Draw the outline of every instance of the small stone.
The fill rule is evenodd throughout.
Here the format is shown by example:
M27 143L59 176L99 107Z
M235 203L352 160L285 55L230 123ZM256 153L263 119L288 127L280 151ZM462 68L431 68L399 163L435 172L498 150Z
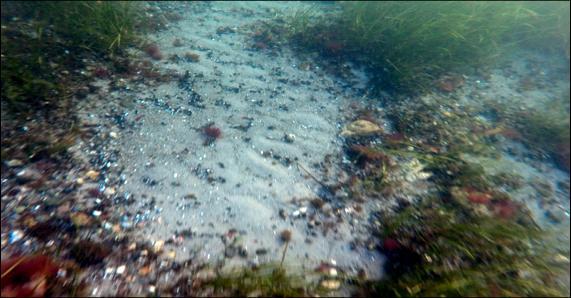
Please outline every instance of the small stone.
M155 293L156 289L156 287L154 285L150 285L148 289L150 293Z
M284 209L280 209L279 212L280 219L281 217L284 221L287 217L287 215Z
M117 274L121 275L125 272L126 266L124 265L120 265L122 266L117 267L116 272Z
M7 163L8 168L9 167L16 167L24 165L22 164L24 163L20 160L16 159L13 159L9 161Z
M331 279L328 279L321 281L320 286L328 290L335 290L339 289L341 284L339 280Z
M102 214L102 212L98 210L94 210L92 213L93 216L98 217Z
M84 184L84 182L85 182L83 178L78 178L76 181L76 183L80 185Z
M91 170L86 173L86 175L87 177L92 180L96 180L99 176L99 172L92 170Z
M18 230L14 230L9 233L9 243L11 244L23 238L24 234L22 231Z
M118 138L118 134L115 132L110 132L109 135L110 137L116 139Z
M170 259L174 259L176 256L176 252L174 251L169 251L167 255L168 258Z
M237 247L231 246L227 246L225 250L225 257L229 258L233 258L238 252L236 248Z
M295 140L296 136L294 134L290 133L286 133L284 136L284 141L288 143L293 143Z
M77 212L79 213L75 213L70 216L72 221L74 225L78 227L87 225L90 221L90 219L88 215L82 212Z

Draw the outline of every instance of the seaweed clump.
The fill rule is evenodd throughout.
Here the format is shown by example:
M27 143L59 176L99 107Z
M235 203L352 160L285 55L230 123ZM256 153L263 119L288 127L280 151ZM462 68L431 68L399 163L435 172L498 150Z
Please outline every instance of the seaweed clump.
M523 220L525 213L521 208L515 209L513 216L484 216L453 202L445 202L440 199L431 199L420 204L407 207L394 217L389 217L381 234L383 238L382 249L388 257L388 265L387 270L391 276L385 281L367 283L364 288L374 293L404 296L563 296L562 286L555 279L564 271L564 264L546 253L547 247L541 243L541 230Z

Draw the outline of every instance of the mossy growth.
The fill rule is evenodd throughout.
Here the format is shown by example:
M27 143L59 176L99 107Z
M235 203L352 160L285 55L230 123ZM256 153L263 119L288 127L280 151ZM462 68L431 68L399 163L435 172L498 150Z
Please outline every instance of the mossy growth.
M1 39L2 57L1 80L2 88L1 95L3 101L7 102L10 107L21 111L27 109L30 104L40 106L52 106L57 103L53 101L54 98L63 95L63 90L61 85L57 83L56 77L53 70L48 64L44 57L45 53L53 52L56 48L54 43L47 41L41 39L41 34L36 39L17 31L2 28Z
M416 205L407 207L394 217L385 218L384 230L380 233L384 239L383 251L388 255L388 265L389 279L378 282L366 282L363 287L370 294L405 296L564 296L562 286L556 282L556 277L565 274L565 265L552 256L566 252L548 253L548 244L542 242L544 231L519 219L526 214L523 210L518 211L518 215L512 219L490 216L482 216L461 205L445 201L439 198L433 198Z
M215 291L214 295L235 296L243 297L248 296L277 297L296 297L309 296L313 293L319 293L319 287L306 280L306 276L287 273L286 269L279 264L266 264L254 269L250 268L242 269L226 274L221 274L211 281L204 284L205 287L213 287Z
M533 4L522 2L454 2L450 1L436 2L425 1L415 2L400 1L372 2L361 1L343 3L340 14L320 16L314 12L305 10L295 14L288 26L294 42L310 49L318 49L323 53L339 55L344 53L367 60L367 65L371 66L380 86L415 92L427 90L432 83L442 75L452 71L467 71L471 67L483 67L491 65L499 58L506 56L517 46L531 46L543 49L555 49L569 55L569 3L565 2L541 3Z

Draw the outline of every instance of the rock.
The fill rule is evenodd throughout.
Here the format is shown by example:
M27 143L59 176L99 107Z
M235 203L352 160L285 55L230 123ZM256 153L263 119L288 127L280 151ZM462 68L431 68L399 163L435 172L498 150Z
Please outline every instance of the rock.
M383 131L378 125L372 122L365 120L358 120L353 122L346 126L341 133L341 136L349 136L347 137L356 136L366 136L375 134L380 133Z

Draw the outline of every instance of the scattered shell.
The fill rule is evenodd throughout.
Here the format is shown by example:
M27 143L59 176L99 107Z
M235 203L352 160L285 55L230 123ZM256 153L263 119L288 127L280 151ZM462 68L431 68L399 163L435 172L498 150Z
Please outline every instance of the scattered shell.
M290 133L286 133L284 136L284 141L288 143L293 143L295 140L296 136L294 134Z
M556 262L565 263L569 263L569 259L563 255L561 254L557 254L554 259L555 259Z
M336 290L340 288L341 283L339 280L331 279L328 279L321 281L320 286L328 290Z
M338 274L337 269L335 268L330 268L328 273L330 273L328 274L332 277L336 277Z
M109 135L111 138L117 139L118 135L116 132L110 132Z
M158 240L154 243L153 248L154 252L157 253L161 252L163 249L165 241L163 240Z
M372 122L365 120L357 120L347 125L345 129L341 132L341 136L363 136L370 135L382 132L382 129L376 124Z
M124 265L122 265L118 267L117 266L116 273L120 275L124 273L126 268L126 266Z
M87 177L92 180L96 180L99 176L99 172L92 170L91 170L86 173L86 175Z
M78 178L76 181L76 183L80 185L84 184L84 182L85 182L83 178Z

